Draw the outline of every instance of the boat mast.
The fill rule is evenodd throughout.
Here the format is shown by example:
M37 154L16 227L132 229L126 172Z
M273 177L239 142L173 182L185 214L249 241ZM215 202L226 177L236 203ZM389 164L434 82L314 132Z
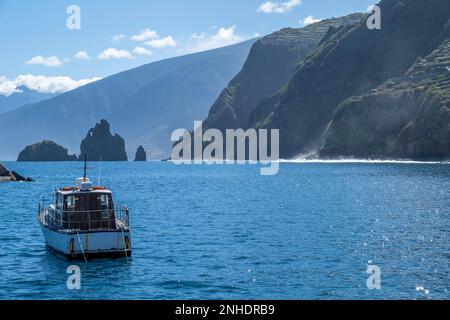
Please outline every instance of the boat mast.
M86 181L87 177L87 153L85 153L84 156L84 174L83 181L86 182L87 180Z

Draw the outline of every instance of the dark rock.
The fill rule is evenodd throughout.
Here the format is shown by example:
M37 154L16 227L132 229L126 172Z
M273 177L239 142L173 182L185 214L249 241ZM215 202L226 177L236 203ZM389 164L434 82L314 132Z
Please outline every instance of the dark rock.
M0 163L0 176L4 176L9 175L9 170L4 166Z
M106 120L102 119L96 126L89 131L86 137L82 142L80 148L81 153L80 160L84 160L84 154L87 154L87 161L128 161L125 149L125 141L119 134L112 135L110 131L110 125Z
M0 165L0 182L18 182L22 181L29 182L33 182L34 180L30 178L26 178L14 171L9 171L6 167L1 164Z
M135 161L147 161L147 155L145 149L141 146L139 146L136 152L135 159Z
M59 145L52 141L48 141L44 140L44 141L28 146L22 151L20 153L18 157L18 162L36 162L59 161L76 161L77 157L74 155L69 155L67 149Z

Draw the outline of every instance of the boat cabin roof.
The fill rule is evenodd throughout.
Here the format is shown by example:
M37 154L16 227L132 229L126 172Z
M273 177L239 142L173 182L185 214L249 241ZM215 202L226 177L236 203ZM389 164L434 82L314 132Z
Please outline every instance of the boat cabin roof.
M89 194L93 193L102 194L112 194L112 193L108 188L99 186L95 186L88 190L81 190L80 187L65 187L58 190L56 192L65 196L67 195L78 194Z
M62 195L64 196L84 194L112 194L112 193L108 188L101 186L96 186L86 177L82 177L84 178L78 178L76 181L76 186L72 187L65 187L58 190L57 189L57 193Z

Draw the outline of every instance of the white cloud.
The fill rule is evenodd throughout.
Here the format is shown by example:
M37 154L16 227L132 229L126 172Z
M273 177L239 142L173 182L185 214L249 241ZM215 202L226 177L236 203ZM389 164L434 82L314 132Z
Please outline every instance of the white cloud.
M50 93L54 94L59 93L63 93L77 88L101 79L101 78L96 77L88 79L74 80L67 76L61 76L51 77L39 75L25 74L27 75L21 75L13 80L0 76L0 95L8 96L16 92L20 92L19 86L25 86L32 90L34 90L43 93Z
M230 45L243 41L246 37L236 34L236 26L232 26L228 28L221 27L215 34L211 35L207 33L196 33L192 34L190 38L190 42L187 47L186 51L191 52L198 52L217 48L225 46Z
M309 16L304 19L300 20L300 24L301 24L305 26L322 21L324 19L316 18L315 18L311 15Z
M115 44L120 44L121 40L123 40L125 37L125 35L121 34L117 34L119 35L114 35L112 39L112 43Z
M369 5L367 9L366 10L367 12L372 13L374 9L375 5Z
M40 56L36 56L31 59L25 62L25 64L30 65L43 65L49 67L58 67L63 65L63 62L56 56L46 57Z
M91 58L86 51L80 51L74 55L74 58L82 60L90 60Z
M134 59L134 58L131 53L126 50L121 50L114 48L109 48L105 50L98 55L98 59L102 60L115 59L124 59L122 58L130 59Z
M154 48L161 49L167 47L175 47L176 45L176 43L172 36L167 36L167 37L159 39L154 39L146 42L143 44L150 46Z
M142 42L151 40L156 39L160 38L159 37L156 31L147 28L143 30L138 34L131 37L132 42L133 41Z
M148 56L152 55L152 51L149 50L145 48L140 47L136 47L133 51L134 54L139 55L148 55Z
M286 13L292 10L293 8L302 4L302 0L289 0L285 2L276 2L268 1L260 5L260 6L257 11L263 13Z

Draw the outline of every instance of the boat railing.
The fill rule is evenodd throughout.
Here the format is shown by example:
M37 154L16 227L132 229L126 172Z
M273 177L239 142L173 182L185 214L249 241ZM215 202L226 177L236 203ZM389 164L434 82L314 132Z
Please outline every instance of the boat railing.
M108 231L118 230L124 227L129 228L129 208L123 205L115 209L96 210L84 211L65 211L53 208L48 208L44 209L44 221L42 221L46 226L53 230L70 230L93 231L103 230Z

